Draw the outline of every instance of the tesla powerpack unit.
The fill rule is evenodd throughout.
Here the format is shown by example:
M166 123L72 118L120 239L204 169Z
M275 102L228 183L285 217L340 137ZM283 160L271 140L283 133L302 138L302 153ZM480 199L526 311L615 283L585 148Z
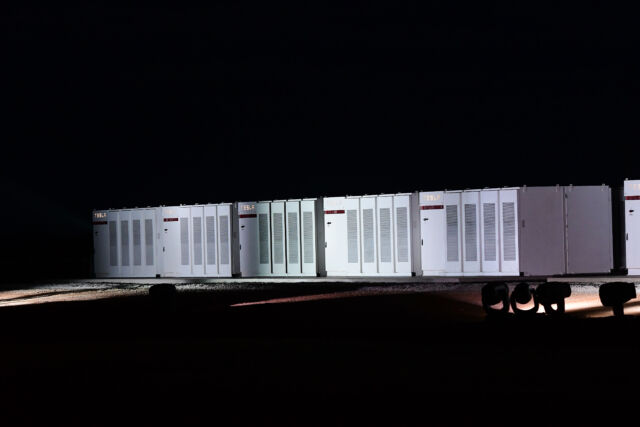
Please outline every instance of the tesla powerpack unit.
M388 195L329 197L323 199L325 252L326 276L412 276L411 213L411 194L393 194Z
M420 250L422 256L414 258L414 271L425 276L452 275L475 276L559 275L566 274L607 273L613 268L611 205L610 187L604 186L557 186L553 187L531 187L435 192L420 192L414 199L414 212L420 212L414 219L415 248Z
M161 207L161 227L162 263L160 275L164 277L231 277L233 273L234 258L232 220L232 205L228 203L202 205Z
M414 223L413 228L415 253L421 255L414 257L414 270L416 274L425 276L464 275L472 276L489 275L518 275L517 198L516 189L488 189L482 190L421 192L413 194Z
M623 188L623 215L621 216L623 237L623 244L621 258L621 267L626 268L629 275L640 275L640 180L625 180Z
M155 277L158 270L158 260L156 240L157 208L136 208L133 209L93 211L94 252L94 269L96 277Z
M236 203L239 238L239 268L241 277L286 276L315 276L322 273L322 261L324 252L318 245L318 231L316 221L319 215L316 199L286 200L254 202L240 202Z

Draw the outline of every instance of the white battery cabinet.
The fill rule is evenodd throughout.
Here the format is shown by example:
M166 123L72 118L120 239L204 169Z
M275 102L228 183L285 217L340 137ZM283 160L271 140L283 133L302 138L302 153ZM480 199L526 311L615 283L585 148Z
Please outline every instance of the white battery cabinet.
M413 227L414 239L421 244L414 246L421 251L421 257L415 257L414 270L417 274L427 276L498 276L519 275L517 215L517 188L476 190L420 192L414 194L415 201L412 208L415 214L419 213L420 218Z
M315 276L319 274L319 257L316 221L317 209L316 199L297 199L291 200L252 202L238 202L236 206L238 219L240 272L241 277L284 276Z
M233 256L232 243L232 213L231 204L209 204L204 205L161 207L162 230L160 234L162 247L162 277L231 277Z
M333 197L323 198L324 221L325 263L327 276L412 276L412 271L411 194L393 194L387 195Z
M629 275L640 275L640 180L626 180L623 187L624 205L624 252L623 267L626 268Z
M156 234L157 208L136 208L93 212L94 242L94 268L96 277L155 277L157 273L157 255Z

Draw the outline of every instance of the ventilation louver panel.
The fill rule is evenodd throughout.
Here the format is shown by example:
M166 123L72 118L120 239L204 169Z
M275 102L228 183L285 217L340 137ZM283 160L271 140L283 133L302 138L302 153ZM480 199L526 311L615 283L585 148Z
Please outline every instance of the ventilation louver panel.
M409 249L408 226L408 213L406 207L396 207L396 217L397 239L397 256L398 262L409 262Z
M206 216L205 220L206 222L206 240L207 262L208 265L216 265L216 255L215 222L215 216Z
M358 211L354 209L350 210L347 210L347 231L348 243L347 247L348 251L348 263L359 263L358 250L358 223L357 219Z
M313 227L313 216L312 212L303 212L303 225L304 249L303 257L304 263L314 263L314 250Z
M391 227L390 208L380 208L380 258L381 262L391 262L392 258L392 253L391 246L392 248L391 235Z
M120 222L121 230L121 266L129 266L129 231L128 227L129 223L127 219Z
M484 203L483 206L484 230L484 256L486 261L496 261L496 222L496 203Z
M153 223L152 219L145 219L145 242L146 264L148 266L154 265L154 251L153 238L154 240L153 231Z
M180 231L181 253L181 265L189 265L189 247L188 222L188 218L184 217L180 217Z
M269 264L269 225L268 214L259 214L258 217L259 239L259 250L260 264Z
M465 222L465 261L477 261L477 243L476 204L464 204Z
M133 247L133 258L135 266L139 266L143 263L141 261L142 256L141 239L141 232L140 219L132 220Z
M456 262L460 260L458 255L459 251L458 240L458 220L457 205L447 205L446 208L447 236L447 262Z
M516 241L515 218L515 206L514 202L503 202L503 230L504 234L503 245L504 261L515 261L516 257Z
M193 217L193 245L194 249L193 254L193 261L194 265L202 265L202 217Z
M110 258L110 266L114 267L118 266L117 251L117 221L109 221L109 236Z
M273 233L274 245L273 264L284 264L284 248L283 223L282 225L283 217L283 213L273 213Z
M228 265L230 261L229 238L229 219L228 215L220 215L219 219L220 241L220 265Z
M288 228L287 232L289 241L288 262L291 264L297 264L299 261L298 238L298 214L295 212L289 212L287 215L288 224Z
M363 224L363 263L373 263L375 260L374 231L374 221L373 217L374 211L373 209L363 209Z

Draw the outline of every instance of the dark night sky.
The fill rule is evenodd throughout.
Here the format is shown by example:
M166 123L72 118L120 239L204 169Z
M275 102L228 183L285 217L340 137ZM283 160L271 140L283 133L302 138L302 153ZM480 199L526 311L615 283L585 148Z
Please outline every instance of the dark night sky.
M3 271L30 271L31 277L88 275L91 246L90 211L95 208L226 201L511 185L600 184L619 186L625 177L638 178L638 39L634 12L590 2L564 7L555 2L458 3L446 1L408 4L399 2L320 5L233 1L199 9L184 6L123 8L108 2L85 2L83 6L70 8L16 5L1 16L3 93L3 195Z

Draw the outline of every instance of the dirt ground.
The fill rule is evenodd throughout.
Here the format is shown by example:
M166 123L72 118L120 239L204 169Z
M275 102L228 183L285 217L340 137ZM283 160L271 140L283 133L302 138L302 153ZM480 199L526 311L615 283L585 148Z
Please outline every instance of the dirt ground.
M54 423L93 425L135 424L306 425L341 425L468 424L490 421L494 424L603 424L624 415L637 398L640 322L634 315L637 305L630 303L626 319L612 319L610 310L600 305L595 286L574 286L564 317L552 318L541 313L531 319L486 319L480 300L480 284L421 285L298 284L237 286L190 284L180 285L174 298L154 299L148 295L149 285L77 283L73 284L43 284L25 289L14 288L0 292L0 367L3 415L11 424Z

